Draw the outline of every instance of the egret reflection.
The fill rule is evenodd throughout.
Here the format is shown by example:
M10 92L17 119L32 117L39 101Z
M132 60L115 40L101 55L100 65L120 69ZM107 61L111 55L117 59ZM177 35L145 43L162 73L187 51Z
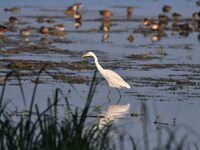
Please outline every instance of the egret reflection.
M107 125L111 125L113 123L117 123L118 121L118 119L122 118L128 114L129 113L130 105L129 103L125 105L110 105L107 110L107 111L99 115L102 116L98 118L98 125L99 129L101 129L105 126Z

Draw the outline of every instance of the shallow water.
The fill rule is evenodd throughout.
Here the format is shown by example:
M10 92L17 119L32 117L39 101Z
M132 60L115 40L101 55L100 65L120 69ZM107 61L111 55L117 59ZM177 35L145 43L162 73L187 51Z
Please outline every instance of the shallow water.
M200 120L198 118L200 104L199 100L200 96L200 76L199 47L200 43L197 39L198 32L191 32L188 37L180 36L178 32L172 31L166 31L167 36L161 37L161 41L155 42L151 41L152 33L145 36L140 32L138 32L139 28L143 27L142 22L145 17L154 18L160 13L162 13L161 9L164 4L170 4L173 8L172 10L182 14L182 20L191 18L192 13L199 10L194 1L187 1L171 0L166 2L160 1L146 1L118 0L117 5L114 0L108 1L97 0L81 1L84 6L81 11L83 16L82 26L76 30L73 25L74 21L73 18L65 16L64 12L68 6L72 5L74 1L56 1L52 0L48 1L48 6L45 5L46 1L1 1L0 12L2 15L0 16L1 24L6 24L10 16L17 16L20 21L15 32L7 32L5 36L0 38L0 56L1 62L0 75L3 76L11 70L6 66L17 60L20 62L26 61L36 63L42 63L47 62L51 64L60 63L64 63L56 68L47 68L51 74L59 73L69 78L80 77L86 81L81 84L73 83L73 87L64 80L57 80L48 75L43 73L41 77L42 84L39 84L35 102L39 104L41 110L47 105L47 97L53 97L53 93L56 88L61 88L68 97L72 106L81 108L85 102L90 83L94 70L94 66L93 59L84 59L80 57L89 50L93 50L97 55L102 66L117 71L131 86L131 90L125 89L120 90L122 97L119 104L131 104L130 112L140 112L142 101L146 104L149 115L148 129L150 142L154 145L157 141L155 120L158 115L161 122L169 124L162 127L176 128L186 126L193 130L196 134L189 135L189 141L199 141L200 136L199 129ZM107 95L109 88L111 91L110 99L112 104L117 103L119 97L117 91L108 87L105 81L101 81L98 86L94 97L93 106L98 105L102 105L104 111L108 106L108 100ZM12 78L8 82L4 99L5 101L10 100L14 103L9 106L14 109L16 107L20 110L25 109L22 102L22 98L16 78ZM40 46L42 35L37 32L41 26L53 27L57 23L64 23L66 30L66 34L62 39L49 35L47 38L50 44ZM139 140L139 145L143 146L142 136L142 121L138 118L133 118L129 117L119 120L119 126L123 125L123 130L126 130ZM112 25L108 40L102 43L103 32L99 30L101 23L101 17L97 11L106 8L110 9L114 15L111 21ZM27 101L27 106L30 102L34 85L33 81L37 76L38 68L28 70L24 68L23 72L28 73L21 77ZM32 34L29 38L30 42L27 46L19 35L19 28L28 27L32 28ZM66 66L66 64L85 62L90 67L82 69ZM126 7L130 5L134 7L134 11L132 19L127 21L126 14ZM153 58L144 60L138 59L131 59L130 55L144 54L146 53ZM9 8L15 6L22 8L21 13L13 14L10 12L5 12L3 8ZM44 16L45 19L52 19L54 23L39 23L35 21L38 16ZM178 137L182 137L186 133L192 132L182 128L178 133ZM132 44L126 39L131 34L135 37ZM15 47L19 49L12 52ZM176 123L174 124L174 118L176 118ZM166 14L171 17L171 13ZM28 48L33 46L33 50ZM67 92L70 88L71 92ZM96 113L91 110L91 113Z

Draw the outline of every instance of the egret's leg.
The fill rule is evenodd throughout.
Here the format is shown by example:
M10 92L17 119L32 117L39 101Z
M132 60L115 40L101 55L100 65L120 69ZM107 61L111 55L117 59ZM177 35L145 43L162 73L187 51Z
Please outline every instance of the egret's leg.
M110 96L109 98L110 94L110 89L109 87L109 91L107 97L110 105Z
M119 98L117 102L117 105L119 103L121 99L121 95L119 89L116 88L118 92L119 96Z

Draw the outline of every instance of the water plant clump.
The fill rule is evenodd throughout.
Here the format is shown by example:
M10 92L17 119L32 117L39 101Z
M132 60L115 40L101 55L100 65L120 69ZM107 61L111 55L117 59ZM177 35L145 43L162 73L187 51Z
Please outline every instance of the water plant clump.
M78 109L72 110L69 104L68 99L63 93L61 89L56 89L55 93L54 100L48 99L48 104L45 110L39 111L38 104L34 104L35 97L39 80L40 74L45 70L44 68L40 70L38 77L35 82L35 86L33 92L32 99L31 103L27 112L19 115L17 119L14 119L6 115L6 109L7 105L3 101L6 84L7 79L13 74L11 73L6 76L5 83L2 89L0 104L0 149L3 150L14 149L27 150L29 149L34 150L49 149L47 150L55 149L63 150L66 149L82 150L105 149L116 149L114 139L109 136L109 132L111 131L111 126L108 126L101 130L96 127L96 122L92 123L89 125L86 124L87 117L91 102L92 102L93 95L97 85L96 78L96 71L94 74L85 105L80 114ZM67 108L67 114L63 119L58 118L57 113L59 98L61 95L66 103ZM22 85L20 84L22 94L24 93ZM21 79L18 77L19 83Z

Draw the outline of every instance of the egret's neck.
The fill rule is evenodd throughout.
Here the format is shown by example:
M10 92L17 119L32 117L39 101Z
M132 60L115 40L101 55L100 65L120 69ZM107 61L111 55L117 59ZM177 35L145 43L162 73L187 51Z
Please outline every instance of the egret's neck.
M94 61L95 59L95 64L100 73L101 73L102 70L104 70L101 66L98 61L98 58L94 55L93 54Z

